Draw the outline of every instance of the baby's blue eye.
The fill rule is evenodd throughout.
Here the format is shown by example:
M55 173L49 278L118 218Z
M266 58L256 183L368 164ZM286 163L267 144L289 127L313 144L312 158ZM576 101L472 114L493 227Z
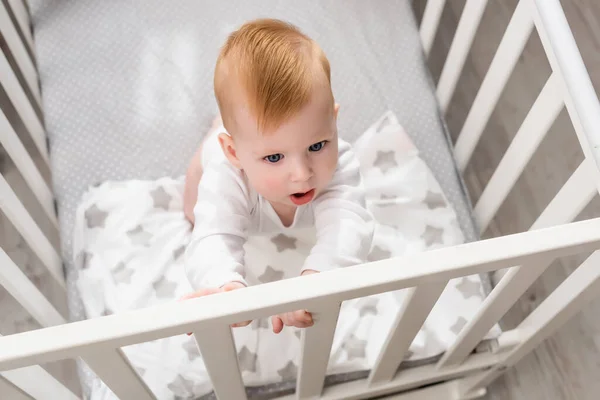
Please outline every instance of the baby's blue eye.
M280 161L283 157L283 155L278 153L279 154L274 154L266 156L264 159L269 162L272 163L276 163Z
M321 150L325 145L326 141L322 141L317 143L310 145L309 147L309 151L313 152L317 152Z

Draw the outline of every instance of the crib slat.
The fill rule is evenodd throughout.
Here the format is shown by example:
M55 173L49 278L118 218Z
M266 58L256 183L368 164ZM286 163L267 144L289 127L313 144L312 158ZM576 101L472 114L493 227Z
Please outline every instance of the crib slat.
M540 229L572 221L580 214L598 192L597 184L594 178L594 173L595 167L592 165L593 161L585 158L582 162L532 225L528 230L533 230Z
M452 42L437 85L437 95L442 112L446 112L450 101L453 95L467 56L471 48L476 32L478 28L488 1L489 0L467 0L461 16Z
M555 77L552 73L520 127L517 133L485 188L474 209L474 214L481 233L485 230L519 177L557 117L563 107L562 94Z
M220 326L218 327L194 332L194 337L198 346L212 382L213 389L218 399L238 399L242 400L247 399L247 397L239 366L235 344L230 326Z
M39 400L53 400L58 399L71 400L80 399L75 394L42 368L36 365L7 371L0 372L0 376L34 399Z
M420 26L420 30L419 32L425 55L428 56L431 50L439 25L440 19L446 3L446 0L428 0L426 4L422 20Z
M32 33L29 22L29 15L24 3L24 0L8 0L10 6L13 12L28 45L30 49L34 48L33 42L33 38Z
M129 399L152 400L157 399L131 365L121 349L102 349L102 350L89 353L81 357L86 363L111 390L119 399Z
M0 3L0 32L4 37L13 56L22 74L38 105L41 105L39 87L37 83L37 72L32 60L27 52L25 43L23 43L16 28L11 20L7 10L3 3Z
M42 122L33 108L10 65L4 53L0 52L0 82L19 115L45 162L49 166L49 159L47 146L44 128Z
M50 242L43 233L21 203L4 177L0 173L0 193L3 193L0 197L0 208L23 237L30 247L43 263L57 283L64 289L65 285L60 257Z
M490 369L468 378L463 379L460 386L461 393L465 394L482 387L486 386L503 373L504 369L514 365L524 356L528 354L574 316L600 292L600 252L596 251L590 256L572 273L516 328L517 332L522 332L523 336L520 344L510 351L502 362Z
M37 322L44 327L62 324L66 322L62 316L46 298L27 277L5 252L1 247L0 249L0 285L22 305Z
M3 397L7 399L16 400L32 400L33 398L25 394L25 393L8 381L0 376L0 393L2 393Z
M533 29L533 20L530 13L528 1L519 1L483 81L472 105L456 142L454 152L459 170L463 172L467 165L485 127L514 68Z
M440 367L462 363L479 342L510 308L547 268L552 261L552 257L542 257L532 265L512 267L507 271L498 284L486 298L476 314L461 331L456 341L446 352L437 365ZM577 216L591 200L596 192L593 179L588 160L585 160L571 176L530 229L538 229L569 222Z
M412 342L422 326L447 284L447 281L431 283L408 289L409 293L401 308L381 350L369 377L369 385L385 382L392 380Z
M302 330L302 350L297 382L296 399L311 399L320 397L323 389L325 377L338 318L341 304L339 303L329 304L320 309L312 314L316 324L310 328Z
M528 2L532 5L531 9L535 25L552 70L560 77L563 85L565 97L565 104L585 157L593 161L596 173L596 177L600 176L600 136L597 129L600 124L600 102L597 95L559 0L535 0Z
M0 110L0 142L13 161L26 182L36 197L48 217L54 226L58 228L58 221L54 209L54 204L52 192L46 183L29 154L25 148L2 110Z

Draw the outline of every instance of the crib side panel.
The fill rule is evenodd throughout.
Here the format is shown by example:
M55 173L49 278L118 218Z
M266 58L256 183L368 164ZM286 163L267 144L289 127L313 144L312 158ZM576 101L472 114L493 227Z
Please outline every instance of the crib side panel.
M42 111L42 99L35 56L35 50L27 5L23 0L5 0L0 3L0 83L2 95L0 102L0 205L4 236L9 240L0 242L0 284L41 327L62 325L67 321L59 310L60 306L52 302L56 299L47 298L26 273L26 263L31 264L26 258L14 256L12 236L21 236L32 256L47 270L48 275L42 275L52 281L44 284L54 296L65 296L65 283L61 260L58 250L58 222L53 194L51 188L50 159ZM72 399L79 397L40 366L36 365L5 371L0 374L1 387L25 398L53 399L57 398Z
M488 133L487 128L517 64L528 60L522 54L533 32L538 34L551 70L550 75L528 112L479 197L474 208L474 214L480 233L484 233L509 195L561 112L566 109L585 160L576 169L529 229L531 231L568 223L574 220L598 193L600 184L600 104L567 21L559 0L519 0L516 6L462 126L458 131L454 152L459 172L465 172L482 137ZM513 364L553 331L558 323L575 314L590 297L590 285L595 285L596 278L588 265L598 256L592 256L556 289L535 312L514 331L509 332L514 350L503 348L502 362L490 371L464 381L461 395L465 396L486 385L505 367ZM514 266L502 271L501 279L473 319L468 322L438 364L441 369L464 362L491 327L503 317L509 309L542 274L554 259L550 258L529 264ZM437 94L443 114L447 111L476 32L482 32L487 28L480 25L486 2L475 4L467 1L464 8L437 86ZM422 44L428 56L431 39L427 36ZM552 300L564 308L550 311ZM540 317L536 325L529 322ZM584 283L583 276L591 280Z

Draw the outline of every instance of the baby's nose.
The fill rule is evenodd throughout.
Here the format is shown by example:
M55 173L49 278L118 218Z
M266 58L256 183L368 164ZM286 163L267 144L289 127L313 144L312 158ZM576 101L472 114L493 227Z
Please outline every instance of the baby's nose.
M307 163L300 162L295 165L295 167L293 173L293 181L298 182L303 182L308 180L313 176L313 172L311 166Z

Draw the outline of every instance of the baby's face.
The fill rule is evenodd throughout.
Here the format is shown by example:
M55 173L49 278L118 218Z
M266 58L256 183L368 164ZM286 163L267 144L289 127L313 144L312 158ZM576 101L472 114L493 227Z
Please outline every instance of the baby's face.
M257 131L255 118L242 109L236 113L234 127L235 132L231 132L233 139L233 146L239 167L245 172L252 187L262 196L270 202L282 205L297 206L309 203L329 184L337 167L338 157L338 142L336 122L337 114L337 106L332 108L331 97L321 96L317 91L309 103L299 112L274 131L264 134Z

